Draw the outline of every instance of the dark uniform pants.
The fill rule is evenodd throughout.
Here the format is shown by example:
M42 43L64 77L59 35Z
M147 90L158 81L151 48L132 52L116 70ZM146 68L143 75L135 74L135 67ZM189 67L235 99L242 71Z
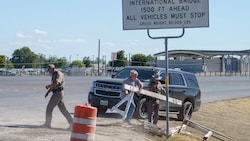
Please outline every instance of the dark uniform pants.
M159 102L156 100L149 100L147 103L148 117L148 122L150 122L150 124L153 120L153 124L157 124L159 116L158 114L159 108Z
M46 120L45 124L50 126L51 125L52 115L53 109L56 107L54 106L58 106L58 108L59 108L61 112L67 120L70 125L73 121L72 117L71 116L65 106L63 100L64 95L63 91L55 91L57 92L53 92L53 94L50 99L49 103L48 103L46 111Z

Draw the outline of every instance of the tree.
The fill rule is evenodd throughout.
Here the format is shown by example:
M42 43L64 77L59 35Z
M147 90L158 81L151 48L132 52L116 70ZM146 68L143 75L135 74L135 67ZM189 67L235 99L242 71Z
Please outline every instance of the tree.
M84 63L86 67L91 67L91 61L89 57L84 57L83 59L83 63Z
M13 54L12 55L11 61L15 67L16 68L22 68L24 66L27 68L35 68L37 67L38 55L37 55L28 48L30 47L25 47L15 50Z
M84 66L83 62L79 60L77 60L73 61L70 65L70 67L78 67L79 68L84 67Z
M147 62L148 60L146 56L142 54L134 54L136 55L132 55L131 59L132 61L131 65L134 66L147 66Z
M66 66L67 65L67 61L66 57L62 57L62 58L57 59L56 64L57 67L62 68Z
M117 59L109 62L109 65L113 67L122 67L126 66L127 62L127 58L125 57L124 52L123 50L119 51L117 53Z
M13 63L11 62L9 61L11 60L7 60L7 63L6 68L9 69L13 69L14 67Z
M6 59L4 55L0 55L0 68L5 68L6 66Z
M45 59L44 63L45 61L44 65L47 67L48 64L53 64L58 68L63 68L67 66L67 61L66 57L58 58L55 56L50 56L48 57L50 58L46 59Z
M147 61L155 61L155 57L154 57L150 55L147 56Z
M55 64L56 65L58 58L55 56L49 56L48 61L47 59L48 64Z
M45 55L41 54L38 54L38 63L40 68L47 68L48 65L47 62Z

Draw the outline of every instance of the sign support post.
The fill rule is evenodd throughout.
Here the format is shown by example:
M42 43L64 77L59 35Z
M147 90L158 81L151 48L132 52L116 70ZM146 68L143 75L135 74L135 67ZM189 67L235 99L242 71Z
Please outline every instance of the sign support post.
M178 36L174 36L160 37L152 37L149 32L149 29L147 29L147 33L149 37L149 38L154 39L164 39L165 41L165 55L166 67L165 65L166 71L165 81L166 99L166 135L168 139L171 135L171 133L169 131L169 79L168 70L169 66L168 59L168 39L171 38L180 38L184 35L185 31L185 28L182 28L182 34Z

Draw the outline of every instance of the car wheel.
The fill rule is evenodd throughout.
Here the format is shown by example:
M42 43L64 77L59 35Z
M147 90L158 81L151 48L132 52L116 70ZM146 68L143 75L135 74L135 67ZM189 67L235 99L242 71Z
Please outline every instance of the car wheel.
M108 108L102 107L97 107L97 113L98 115L102 115L106 113L107 109Z
M177 116L178 120L183 121L185 117L186 113L187 115L186 119L189 120L191 119L193 110L193 106L191 102L188 101L184 103L181 109L179 114ZM191 108L189 112L190 113L187 113L190 106L191 106Z
M147 111L147 107L146 98L144 98L140 99L137 103L136 110L134 116L139 119L146 119L148 116Z

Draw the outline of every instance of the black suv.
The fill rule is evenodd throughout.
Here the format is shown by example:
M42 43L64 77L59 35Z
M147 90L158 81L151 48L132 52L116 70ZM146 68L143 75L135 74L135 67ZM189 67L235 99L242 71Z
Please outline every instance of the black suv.
M120 97L119 97L122 85L123 80L128 77L132 69L137 70L139 74L138 77L144 84L144 89L147 89L148 85L152 78L155 73L159 73L163 79L162 78L161 82L165 88L165 82L164 78L166 73L165 68L153 67L132 66L124 68L118 72L109 79L103 79L94 81L88 96L88 102L93 106L98 108L98 114L104 114L109 107L110 109L120 101ZM189 117L187 118L191 118L192 112L196 111L200 108L201 102L201 93L197 79L195 74L183 71L177 70L169 69L169 97L178 99L182 101L182 105L178 105L169 103L169 113L176 113L179 120L183 120L190 104L192 107L189 113L188 112ZM146 96L141 94L139 95L135 95L134 97L136 105L136 110L134 115L138 118L147 118ZM166 101L160 101L160 110L166 110ZM120 107L126 107L124 105Z

